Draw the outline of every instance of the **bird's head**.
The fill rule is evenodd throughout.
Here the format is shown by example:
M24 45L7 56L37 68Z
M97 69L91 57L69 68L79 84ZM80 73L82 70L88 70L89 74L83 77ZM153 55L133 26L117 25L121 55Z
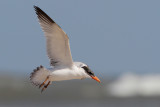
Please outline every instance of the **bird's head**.
M85 64L80 62L76 62L76 66L77 64L79 68L80 67L84 72L86 78L91 78L95 80L100 83L101 82L98 77L96 77L93 71Z
M100 83L100 82L99 78L94 75L93 71L90 70L88 66L83 66L80 68L83 68L86 74L90 76L88 77L90 77Z

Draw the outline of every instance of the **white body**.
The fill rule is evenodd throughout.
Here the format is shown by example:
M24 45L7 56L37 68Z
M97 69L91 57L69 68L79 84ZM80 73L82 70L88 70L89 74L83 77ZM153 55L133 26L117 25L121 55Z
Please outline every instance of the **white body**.
M89 78L91 77L87 75L86 75L85 71L81 68L80 68L75 65L72 65L74 66L70 68L64 68L66 67L62 68L55 69L57 68L50 69L51 72L50 77L50 81L60 81L64 80L79 79L83 79L88 77Z
M83 63L79 62L74 62L72 66L70 67L60 66L47 69L43 67L40 68L39 66L36 70L35 68L34 72L31 75L31 80L34 85L39 85L48 77L49 77L48 81L60 81L64 80L79 79L92 78L87 74L86 74L83 68L80 67L85 66L87 66Z

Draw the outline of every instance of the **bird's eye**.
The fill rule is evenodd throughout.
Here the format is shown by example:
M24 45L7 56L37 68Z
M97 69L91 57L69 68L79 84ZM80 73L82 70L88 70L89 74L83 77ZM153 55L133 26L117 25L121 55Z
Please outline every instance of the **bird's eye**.
M94 73L86 66L81 67L83 68L88 75L93 76L94 76Z

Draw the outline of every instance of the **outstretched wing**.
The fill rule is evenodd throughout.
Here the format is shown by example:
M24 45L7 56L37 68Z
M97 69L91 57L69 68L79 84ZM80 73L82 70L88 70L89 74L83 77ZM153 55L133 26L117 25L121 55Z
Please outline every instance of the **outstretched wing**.
M44 32L46 39L47 50L48 56L51 62L51 65L54 66L71 66L73 62L72 60L71 51L70 53L69 39L67 35L53 20L44 12L38 7L36 6L34 6L37 16L39 20L40 26L41 24L42 29Z

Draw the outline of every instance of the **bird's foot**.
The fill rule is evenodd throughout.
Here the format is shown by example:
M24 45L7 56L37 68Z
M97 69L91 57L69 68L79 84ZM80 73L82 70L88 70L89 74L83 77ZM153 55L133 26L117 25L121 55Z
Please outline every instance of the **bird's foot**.
M50 81L46 84L48 85L46 85L42 88L41 93L51 84L51 81Z
M39 88L40 88L45 85L46 82L48 81L49 77L48 75L44 82L40 85L39 84Z

